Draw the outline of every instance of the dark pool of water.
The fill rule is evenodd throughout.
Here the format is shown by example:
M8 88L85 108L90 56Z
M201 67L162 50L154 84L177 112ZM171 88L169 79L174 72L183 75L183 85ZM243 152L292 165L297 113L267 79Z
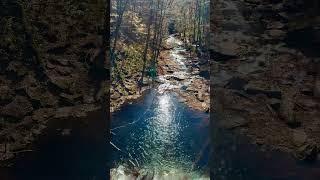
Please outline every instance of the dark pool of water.
M103 112L98 111L91 113L85 118L72 118L49 121L51 122L30 149L34 151L18 154L10 168L0 167L0 180L85 180L105 180L109 179L108 173L107 160L109 152L108 139L107 141L108 124L105 119L107 115ZM61 129L72 129L72 130L70 135L61 135Z
M168 174L181 173L193 178L209 176L209 167L208 163L209 157L209 141L208 124L209 114L193 110L182 103L178 99L173 93L169 93L159 94L154 91L149 91L142 99L132 104L127 105L112 114L111 122L112 136L112 142L116 147L113 148L113 167L116 168L123 166L130 169L136 168L154 172L156 174Z
M218 180L222 179L227 180L302 180L320 180L320 161L310 162L296 160L291 154L279 151L266 147L263 148L253 144L249 139L240 133L235 131L226 130L218 126L219 116L213 113L211 115L214 120L211 124L210 133L211 131L211 148L213 153L211 156L211 180Z

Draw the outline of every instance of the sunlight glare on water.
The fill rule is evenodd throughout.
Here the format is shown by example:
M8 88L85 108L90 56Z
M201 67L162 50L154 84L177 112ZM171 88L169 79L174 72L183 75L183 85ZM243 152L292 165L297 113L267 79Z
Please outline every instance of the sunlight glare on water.
M155 96L147 95L144 102L140 106L136 105L131 105L114 114L113 122L117 122L121 125L127 122L137 121L135 123L128 125L123 128L114 130L115 135L112 138L113 143L123 151L114 150L115 163L114 168L111 173L115 177L125 177L129 179L132 174L126 174L125 169L138 169L139 173L146 172L153 173L154 179L200 179L202 178L209 179L205 170L206 162L202 162L193 169L193 165L204 143L208 128L200 126L203 118L207 118L207 114L193 111L187 108L185 105L178 102L177 98L170 93L159 94L155 92ZM148 107L150 108L146 114L145 111ZM207 159L206 155L201 158ZM135 121L140 118L141 116L141 120Z

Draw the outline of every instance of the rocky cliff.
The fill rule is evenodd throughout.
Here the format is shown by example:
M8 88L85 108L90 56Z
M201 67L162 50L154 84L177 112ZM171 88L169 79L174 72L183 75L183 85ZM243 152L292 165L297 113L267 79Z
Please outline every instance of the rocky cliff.
M109 29L105 29L104 24L105 10L108 9L105 1L72 1L68 0L58 1L49 1L39 0L25 1L5 0L0 3L1 26L0 31L0 54L1 59L0 72L0 162L6 162L22 151L40 135L50 121L65 120L60 126L62 135L64 126L71 119L85 119L91 121L87 117L89 112L101 110L101 103L107 100L108 88L107 84L109 76L108 65L105 60L108 42L103 37L104 33L108 34ZM104 105L104 113L109 112L108 105ZM105 127L107 122L100 121Z
M319 1L315 1L259 0L243 0L239 1L229 0L212 0L211 5L211 40L212 44L211 51L212 60L211 71L212 108L214 113L218 113L222 117L218 123L223 128L236 131L246 135L256 144L263 147L269 147L294 154L297 159L315 160L320 150L320 125L319 86L320 68L319 64L320 26Z

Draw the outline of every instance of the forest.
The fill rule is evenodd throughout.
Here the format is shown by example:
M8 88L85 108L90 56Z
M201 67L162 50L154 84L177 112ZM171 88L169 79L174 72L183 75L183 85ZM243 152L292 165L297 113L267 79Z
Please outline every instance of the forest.
M119 1L112 1L111 20L111 47L112 79L113 88L111 95L117 96L118 93L124 94L132 92L133 93L138 92L137 88L140 89L149 82L145 79L151 76L152 72L156 75L158 67L158 61L162 51L166 48L164 42L169 34L176 34L183 41L186 48L191 49L195 55L204 56L209 47L208 44L209 22L209 1L200 0L198 1L179 0L135 1L129 1L121 0ZM123 102L117 102L116 105L112 103L112 107L116 107ZM123 101L118 98L117 101Z

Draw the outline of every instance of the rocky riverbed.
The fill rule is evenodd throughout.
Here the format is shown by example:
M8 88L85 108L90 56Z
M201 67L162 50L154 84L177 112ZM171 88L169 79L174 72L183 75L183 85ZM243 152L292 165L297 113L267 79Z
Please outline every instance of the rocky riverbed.
M173 91L179 94L181 101L186 103L188 106L200 111L209 112L210 99L209 96L209 80L202 76L202 74L208 74L208 69L203 67L208 65L208 59L204 58L199 58L193 53L185 48L183 43L179 39L179 38L172 35L166 40L165 47L161 52L158 62L158 76L153 81L151 77L145 77L144 86L139 91L138 82L141 75L138 73L127 77L123 83L123 85L119 83L112 83L111 94L111 112L113 112L121 107L123 104L128 103L142 96L144 91L151 88L155 88L159 90L159 93L163 93L166 91Z
M185 103L190 107L200 111L209 112L210 101L209 92L209 80L199 75L203 73L202 66L208 65L208 59L196 57L193 53L185 48L183 43L176 37L172 35L166 40L166 45L169 49L165 50L161 52L160 59L158 64L158 68L159 80L160 84L158 88L160 93L162 93L165 91L173 91L180 95L180 100Z

